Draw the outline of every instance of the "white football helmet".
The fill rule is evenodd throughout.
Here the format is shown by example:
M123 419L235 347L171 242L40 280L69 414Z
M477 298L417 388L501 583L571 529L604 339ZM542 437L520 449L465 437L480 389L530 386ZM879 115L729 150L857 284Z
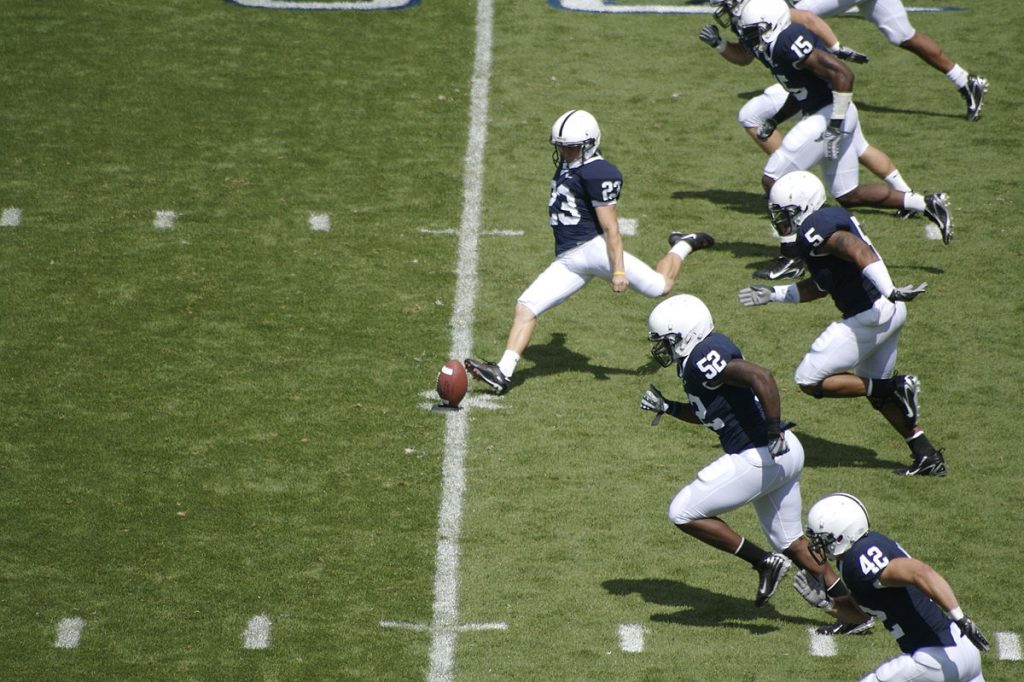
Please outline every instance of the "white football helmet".
M748 0L740 9L736 25L740 40L748 48L758 53L767 53L781 32L791 24L789 5L783 0Z
M696 345L710 334L714 328L712 316L705 304L697 297L686 294L680 294L669 298L657 305L650 314L648 319L649 339L653 345L651 353L655 360L663 367L667 367L674 362L685 360Z
M823 184L814 174L807 171L795 171L786 174L774 183L769 194L769 210L772 226L781 237L785 237L801 226L807 217L822 207L826 197Z
M553 158L555 164L559 165L564 162L560 147L575 147L581 150L579 157L568 164L569 167L578 167L597 154L601 139L601 133L598 123L593 115L583 110L570 110L561 115L554 123L552 127L550 141L555 147Z
M826 496L814 503L808 511L806 532L812 556L822 565L829 558L840 556L848 551L856 541L869 532L869 522L867 512L862 502L854 496L843 493L837 493Z

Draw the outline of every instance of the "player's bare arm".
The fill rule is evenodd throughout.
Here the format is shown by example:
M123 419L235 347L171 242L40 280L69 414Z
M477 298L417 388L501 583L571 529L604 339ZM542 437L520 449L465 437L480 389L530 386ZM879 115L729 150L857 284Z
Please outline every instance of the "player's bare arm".
M862 269L868 265L879 260L879 256L867 243L857 236L849 232L843 231L836 231L822 245L818 247L817 251L827 253L854 263Z
M741 359L732 359L726 366L719 375L720 382L733 386L751 388L760 401L766 417L770 419L781 419L781 400L776 380L770 370L754 363Z
M849 93L853 92L854 74L850 67L825 50L814 48L800 64L801 68L805 69L822 79L829 82L834 92Z
M624 268L623 243L617 216L617 209L615 204L596 206L596 215L603 231L608 253L609 265L612 271L611 287L614 292L618 293L624 291L628 288L628 281Z

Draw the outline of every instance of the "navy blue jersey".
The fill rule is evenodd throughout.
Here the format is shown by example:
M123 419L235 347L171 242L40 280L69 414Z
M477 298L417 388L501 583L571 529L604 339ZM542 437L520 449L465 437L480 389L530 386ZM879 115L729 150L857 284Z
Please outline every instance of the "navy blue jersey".
M893 558L909 558L909 554L893 540L878 532L872 531L854 543L839 562L841 576L856 601L864 611L882 620L886 629L896 638L901 651L909 654L921 648L933 646L947 647L956 644L950 632L951 622L936 603L915 587L885 587L878 583L878 576Z
M800 67L804 60L814 48L825 50L826 48L819 38L803 25L792 24L779 34L768 54L757 54L758 58L768 67L781 85L794 96L804 114L814 113L833 102L831 83Z
M836 306L846 318L871 308L873 304L881 295L870 281L862 275L862 270L854 263L831 254L815 252L816 248L836 232L847 231L859 237L873 249L870 240L861 230L857 221L848 211L839 207L828 207L817 210L806 218L797 230L795 245L800 257L807 266L818 288L830 294Z
M618 200L624 178L617 167L597 155L583 165L573 168L559 167L551 183L551 195L549 201L550 224L554 232L556 255L589 241L603 232L596 217L595 206L613 204Z
M764 414L759 401L752 389L748 387L736 387L724 384L716 385L720 380L719 375L731 360L743 358L741 351L728 337L720 333L714 332L694 347L685 362L679 363L677 370L694 411L701 422L718 436L724 453L735 454L752 447L767 445L769 441Z

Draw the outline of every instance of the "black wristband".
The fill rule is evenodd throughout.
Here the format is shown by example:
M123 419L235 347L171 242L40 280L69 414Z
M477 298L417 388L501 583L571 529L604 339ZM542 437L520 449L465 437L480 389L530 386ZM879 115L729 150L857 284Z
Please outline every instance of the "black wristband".
M671 416L676 418L680 418L681 408L682 410L683 403L676 401L668 400L666 402L668 406L665 413Z

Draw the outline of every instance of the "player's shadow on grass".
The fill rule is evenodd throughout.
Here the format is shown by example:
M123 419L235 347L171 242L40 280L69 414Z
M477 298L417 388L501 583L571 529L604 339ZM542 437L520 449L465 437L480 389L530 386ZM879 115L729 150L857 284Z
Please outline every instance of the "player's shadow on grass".
M804 448L805 458L805 467L823 468L846 467L892 469L906 465L906 462L878 458L878 453L873 450L859 446L835 442L814 436L799 430L795 431ZM863 407L870 410L870 406L864 405Z
M963 113L940 112L915 109L907 109L890 107L882 105L875 105L858 100L856 103L857 110L862 111L880 113L889 113L905 115L917 117L922 116L939 117L957 119L964 119Z
M546 343L530 345L524 353L523 357L533 362L534 366L516 373L516 381L523 381L532 378L569 372L588 373L593 375L596 380L603 381L609 380L611 375L624 375L639 376L652 373L653 369L647 364L632 368L610 367L593 364L589 357L572 349L566 345L566 334L559 332L551 334L551 339Z
M763 218L766 227L768 219L767 202L762 192L748 192L720 189L709 189L707 190L679 190L672 193L672 198L680 200L691 200L702 199L720 207L724 207L737 212L757 216Z
M741 598L722 594L674 580L654 578L634 579L615 579L604 581L601 586L610 594L618 596L637 594L647 603L671 607L686 607L674 612L652 614L650 621L692 626L719 627L729 627L747 630L753 634L765 634L779 630L777 626L760 622L769 619L807 626L824 624L823 622L780 614L770 602L759 608L754 607L753 594L756 583L756 574L751 570L751 597Z

